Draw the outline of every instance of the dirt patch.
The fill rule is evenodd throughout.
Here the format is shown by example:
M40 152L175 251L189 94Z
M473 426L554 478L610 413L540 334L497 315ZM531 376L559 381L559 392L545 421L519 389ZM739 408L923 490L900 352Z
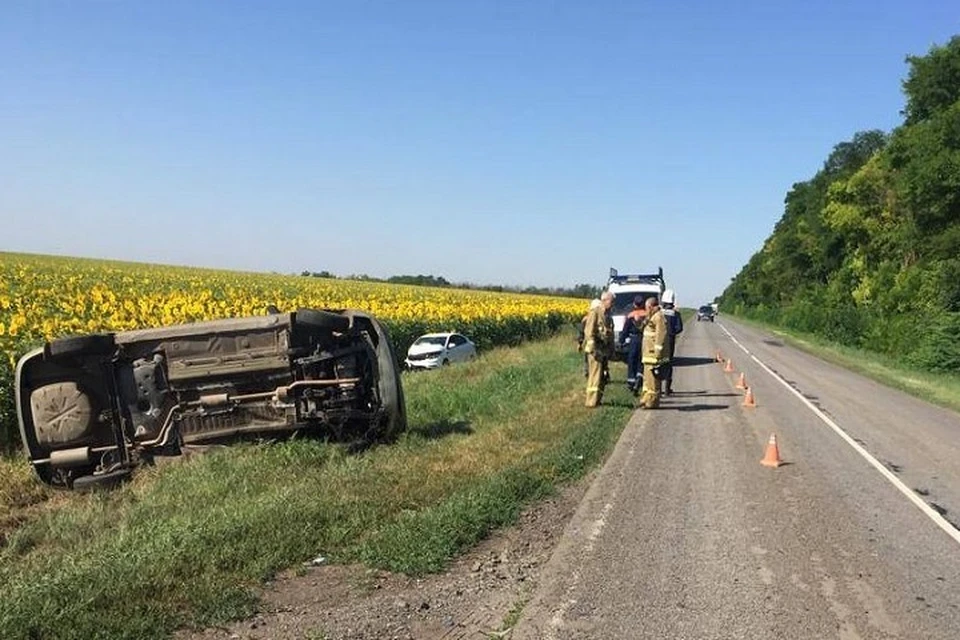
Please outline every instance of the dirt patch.
M536 588L542 567L546 564L591 481L592 474L553 497L527 509L513 527L499 531L453 562L446 572L418 579L357 566L316 566L285 574L262 589L260 610L253 618L216 628L177 631L176 640L262 639L371 640L375 639L444 640L494 637L525 603Z

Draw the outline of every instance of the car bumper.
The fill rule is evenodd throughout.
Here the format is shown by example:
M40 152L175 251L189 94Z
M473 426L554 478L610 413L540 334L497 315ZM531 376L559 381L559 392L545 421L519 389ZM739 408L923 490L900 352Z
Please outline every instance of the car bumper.
M428 369L439 368L441 365L441 361L439 358L419 360L410 360L408 357L404 362L406 368L411 369Z

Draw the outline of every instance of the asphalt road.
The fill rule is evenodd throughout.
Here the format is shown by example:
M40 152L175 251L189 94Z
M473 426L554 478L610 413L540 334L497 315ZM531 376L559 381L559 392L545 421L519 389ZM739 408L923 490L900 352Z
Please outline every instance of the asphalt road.
M785 346L772 336L720 317L716 323L690 322L679 345L674 397L665 399L661 410L637 412L569 525L512 635L511 639L706 638L901 638L960 639L960 533L948 520L960 524L960 417ZM775 469L759 465L770 435L775 433L784 465ZM757 407L742 407L743 393L734 387L742 371L754 392ZM735 373L726 373L714 359L718 350L731 360Z

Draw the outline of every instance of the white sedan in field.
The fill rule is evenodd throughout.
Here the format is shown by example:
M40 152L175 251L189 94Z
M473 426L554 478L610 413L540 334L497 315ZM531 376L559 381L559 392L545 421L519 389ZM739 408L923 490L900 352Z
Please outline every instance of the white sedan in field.
M453 332L423 334L409 348L405 362L406 367L412 369L420 368L425 369L436 368L454 363L467 361L476 357L477 353L476 345L469 339L461 334Z

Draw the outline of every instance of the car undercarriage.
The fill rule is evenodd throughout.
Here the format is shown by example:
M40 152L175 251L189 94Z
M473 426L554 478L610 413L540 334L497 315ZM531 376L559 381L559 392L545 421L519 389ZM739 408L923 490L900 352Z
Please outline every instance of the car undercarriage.
M177 455L183 445L209 443L237 436L304 430L337 438L388 439L406 429L406 414L397 360L386 329L374 318L360 311L301 309L291 312L110 333L66 337L52 341L20 358L16 372L16 399L23 446L40 479L55 486L78 489L112 484L129 476L137 465L155 455Z

